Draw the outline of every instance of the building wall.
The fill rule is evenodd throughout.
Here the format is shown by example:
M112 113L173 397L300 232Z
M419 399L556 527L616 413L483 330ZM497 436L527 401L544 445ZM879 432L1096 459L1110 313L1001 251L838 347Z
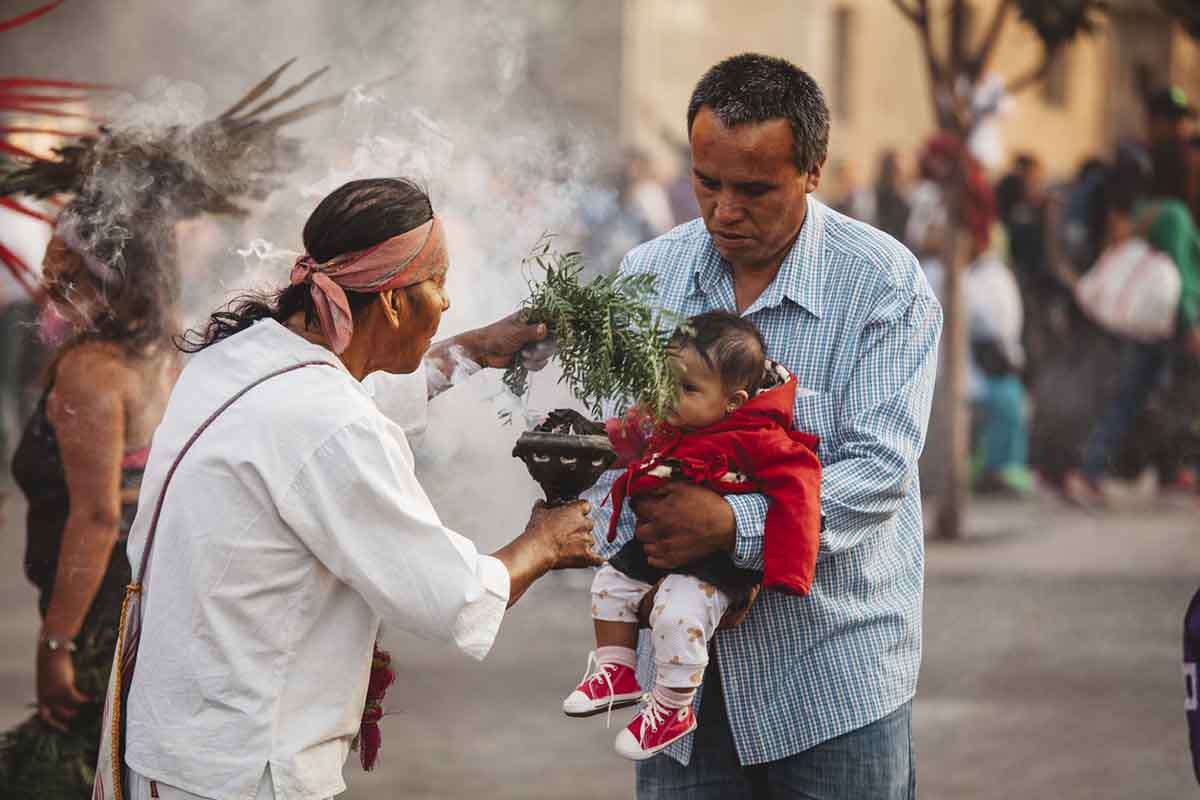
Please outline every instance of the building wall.
M873 171L879 152L896 147L909 160L935 127L926 68L916 29L886 0L818 0L800 3L747 0L735 4L710 0L625 0L622 141L651 150L668 171L674 164L656 129L665 126L680 140L684 135L684 113L691 88L705 69L730 54L753 50L786 57L812 73L825 91L834 112L830 149L831 162L850 162L861 179ZM1133 62L1145 60L1158 80L1174 79L1200 97L1200 55L1195 44L1166 24L1151 2L1130 1L1113 13L1120 17L1066 48L1057 100L1039 85L1014 96L997 122L1007 154L1028 150L1041 158L1050 174L1070 174L1084 158L1108 154L1117 136L1140 134L1142 121L1133 74ZM1042 50L1034 33L1019 23L1013 12L991 60L991 70L1009 82L1038 65ZM975 36L990 18L997 0L973 2ZM934 8L944 7L946 0L934 0Z
M768 0L625 0L621 132L625 144L650 151L667 172L679 166L669 142L686 143L686 107L693 87L704 71L722 59L750 49L790 59L822 80L830 74L828 39L832 3L828 0L787 3Z

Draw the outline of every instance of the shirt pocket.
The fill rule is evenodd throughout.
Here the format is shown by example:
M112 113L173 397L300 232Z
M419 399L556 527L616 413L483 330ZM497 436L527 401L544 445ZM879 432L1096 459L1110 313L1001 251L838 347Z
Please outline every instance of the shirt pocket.
M818 454L822 461L826 461L836 445L838 434L838 406L837 397L831 393L799 390L794 409L794 428L798 431L816 435L820 440Z

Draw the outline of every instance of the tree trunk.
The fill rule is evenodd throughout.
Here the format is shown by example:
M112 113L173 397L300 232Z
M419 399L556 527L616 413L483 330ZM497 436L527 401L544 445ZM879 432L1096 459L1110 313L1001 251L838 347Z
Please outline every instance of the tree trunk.
M942 370L939 412L944 415L941 459L943 483L937 501L934 535L940 539L958 539L962 534L963 522L968 504L970 483L970 413L967 386L968 349L969 345L964 283L970 245L970 235L959 223L947 237L944 260L945 270L943 293L944 321L942 340Z

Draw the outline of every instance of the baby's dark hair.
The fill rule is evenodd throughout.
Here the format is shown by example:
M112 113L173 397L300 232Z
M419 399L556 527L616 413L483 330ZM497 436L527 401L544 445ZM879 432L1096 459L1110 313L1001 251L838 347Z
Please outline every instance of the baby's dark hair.
M673 333L669 346L678 349L693 347L700 356L720 377L725 388L734 390L744 388L752 398L762 386L765 368L765 345L761 334L753 323L735 314L724 311L710 311L690 318Z

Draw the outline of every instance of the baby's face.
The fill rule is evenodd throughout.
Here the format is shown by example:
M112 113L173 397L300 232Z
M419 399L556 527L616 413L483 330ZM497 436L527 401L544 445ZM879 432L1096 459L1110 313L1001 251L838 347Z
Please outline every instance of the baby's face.
M706 363L696 348L688 346L672 352L672 363L677 372L679 387L678 397L674 407L665 420L669 425L682 430L688 430L704 428L716 423L736 407L732 399L733 392L727 391L716 371Z

